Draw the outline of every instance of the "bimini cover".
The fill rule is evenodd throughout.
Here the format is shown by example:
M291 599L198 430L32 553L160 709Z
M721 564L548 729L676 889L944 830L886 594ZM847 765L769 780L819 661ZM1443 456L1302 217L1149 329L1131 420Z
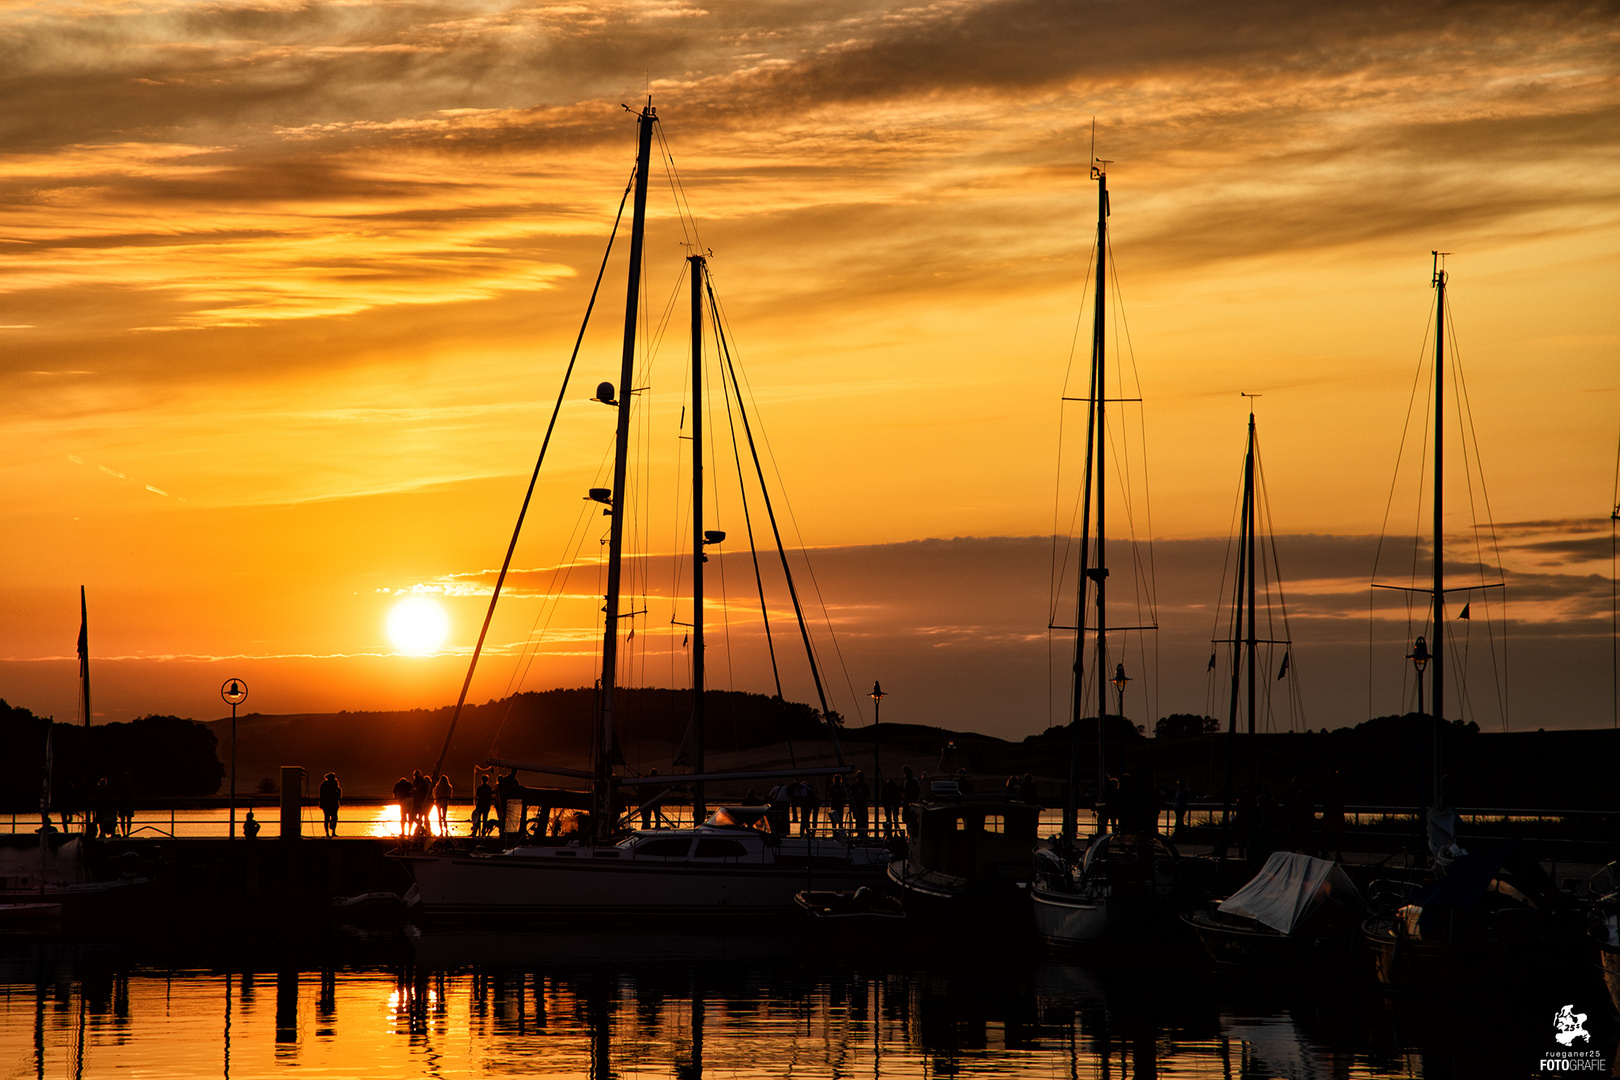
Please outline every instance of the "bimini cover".
M1227 914L1248 917L1283 934L1291 933L1327 902L1365 911L1365 903L1341 866L1335 862L1289 852L1274 852L1256 877L1218 906L1218 910Z

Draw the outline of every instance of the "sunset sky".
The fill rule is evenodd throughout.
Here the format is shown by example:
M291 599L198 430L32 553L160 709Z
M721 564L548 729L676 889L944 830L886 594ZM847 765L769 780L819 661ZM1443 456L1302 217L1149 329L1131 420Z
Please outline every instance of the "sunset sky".
M1332 728L1413 705L1404 601L1381 597L1369 630L1369 583L1382 529L1381 580L1409 581L1425 398L1421 388L1402 444L1432 318L1431 249L1445 250L1476 459L1450 449L1452 559L1470 559L1486 495L1506 567L1508 651L1495 667L1480 611L1468 624L1469 718L1521 728L1611 724L1610 545L1620 390L1620 15L1601 3L941 2L497 3L40 0L0 10L0 391L7 409L0 435L0 697L62 720L76 719L78 587L88 592L97 721L161 712L217 718L224 678L247 678L252 712L440 706L454 700L632 163L636 108L650 93L713 276L787 499L788 542L811 548L813 619L838 710L867 723L872 679L884 680L884 717L1024 736L1066 716L1067 635L1050 633L1053 532L1067 529L1084 428L1059 398L1084 391L1086 281L1096 215L1089 145L1108 160L1124 377L1118 436L1132 440L1133 535L1154 540L1159 636L1131 644L1132 720L1226 707L1205 677L1253 392L1305 725ZM472 697L588 683L594 675L598 518L583 503L611 455L612 413L589 400L599 380L617 381L625 286L622 242L608 273ZM637 406L639 585L647 598L630 682L687 683L669 560L683 503L673 486L688 369L682 239L665 163L654 160L644 307L649 338L675 305ZM738 505L718 493L728 621L711 623L710 685L769 692ZM389 612L404 594L432 597L450 616L444 653L407 657L388 637ZM796 637L785 595L771 597L779 649ZM789 696L814 700L801 663L784 672ZM1116 621L1138 621L1123 570Z

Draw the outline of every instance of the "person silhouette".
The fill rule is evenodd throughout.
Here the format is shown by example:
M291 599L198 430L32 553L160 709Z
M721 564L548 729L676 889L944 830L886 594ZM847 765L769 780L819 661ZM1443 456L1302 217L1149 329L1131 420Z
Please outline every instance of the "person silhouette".
M243 824L243 834L245 838L250 840L256 838L259 834L261 827L260 823L254 817L253 811L249 809L246 814Z
M475 806L472 819L473 835L479 837L485 835L489 828L489 816L495 794L487 773L482 773L475 791Z
M325 836L334 838L337 834L339 810L341 805L342 791L335 773L328 772L319 788L318 802L324 816Z
M437 812L440 836L449 836L448 819L448 810L450 801L453 794L453 786L447 775L441 774L438 778L433 788L433 802Z
M401 776L393 787L394 800L400 805L400 825L402 838L408 835L413 795L414 790L411 781L405 777Z

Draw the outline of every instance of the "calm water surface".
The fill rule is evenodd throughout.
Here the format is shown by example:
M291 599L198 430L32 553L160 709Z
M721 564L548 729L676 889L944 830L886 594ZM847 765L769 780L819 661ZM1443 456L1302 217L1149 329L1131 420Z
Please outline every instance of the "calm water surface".
M23 937L0 940L0 1077L670 1077L1268 1077L1313 1078L1529 1076L1550 1039L1553 1004L1537 1000L1489 1006L1394 1001L1372 994L1237 982L1142 963L1099 970L1030 956L955 957L949 942L932 943L906 956L838 955L785 934L702 936L409 932L398 934L335 933L329 937L281 941L246 931L237 941L209 946L77 944ZM1603 1009L1592 1009L1593 1044L1612 1063L1617 1037Z

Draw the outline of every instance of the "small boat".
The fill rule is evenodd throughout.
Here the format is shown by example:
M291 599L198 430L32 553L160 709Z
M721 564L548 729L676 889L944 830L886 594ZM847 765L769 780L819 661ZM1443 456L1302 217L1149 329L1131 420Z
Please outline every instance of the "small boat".
M333 920L341 924L365 927L402 925L408 918L408 900L396 892L383 890L366 892L348 896L333 896L330 907Z
M905 823L909 839L904 857L894 859L887 867L888 888L913 916L964 926L970 923L981 933L1019 932L1027 928L1029 917L1028 885L1032 875L1031 854L1036 844L1040 806L1001 795L961 794L955 781L936 781L925 798L904 808Z
M856 926L893 926L903 923L907 916L904 906L896 899L868 886L863 886L851 892L816 890L802 890L794 895L795 904L813 923L831 928L836 926L841 932Z
M1168 931L1173 931L1187 891L1181 855L1173 843L1162 835L1147 832L1134 834L1106 833L1094 838L1077 865L1071 865L1051 848L1036 853L1034 882L1031 889L1036 930L1044 942L1054 948L1074 948L1102 942L1160 942Z
M1400 907L1368 917L1363 926L1363 936L1373 956L1377 981L1388 990L1466 989L1494 993L1541 983L1558 972L1573 969L1581 936L1576 909L1562 901L1549 876L1517 839L1494 852L1465 855L1455 860L1444 876L1413 893Z
M1256 877L1226 899L1182 915L1182 919L1193 929L1210 958L1219 966L1263 974L1282 975L1347 966L1353 962L1356 928L1366 914L1366 903L1339 863L1292 852L1274 852Z

